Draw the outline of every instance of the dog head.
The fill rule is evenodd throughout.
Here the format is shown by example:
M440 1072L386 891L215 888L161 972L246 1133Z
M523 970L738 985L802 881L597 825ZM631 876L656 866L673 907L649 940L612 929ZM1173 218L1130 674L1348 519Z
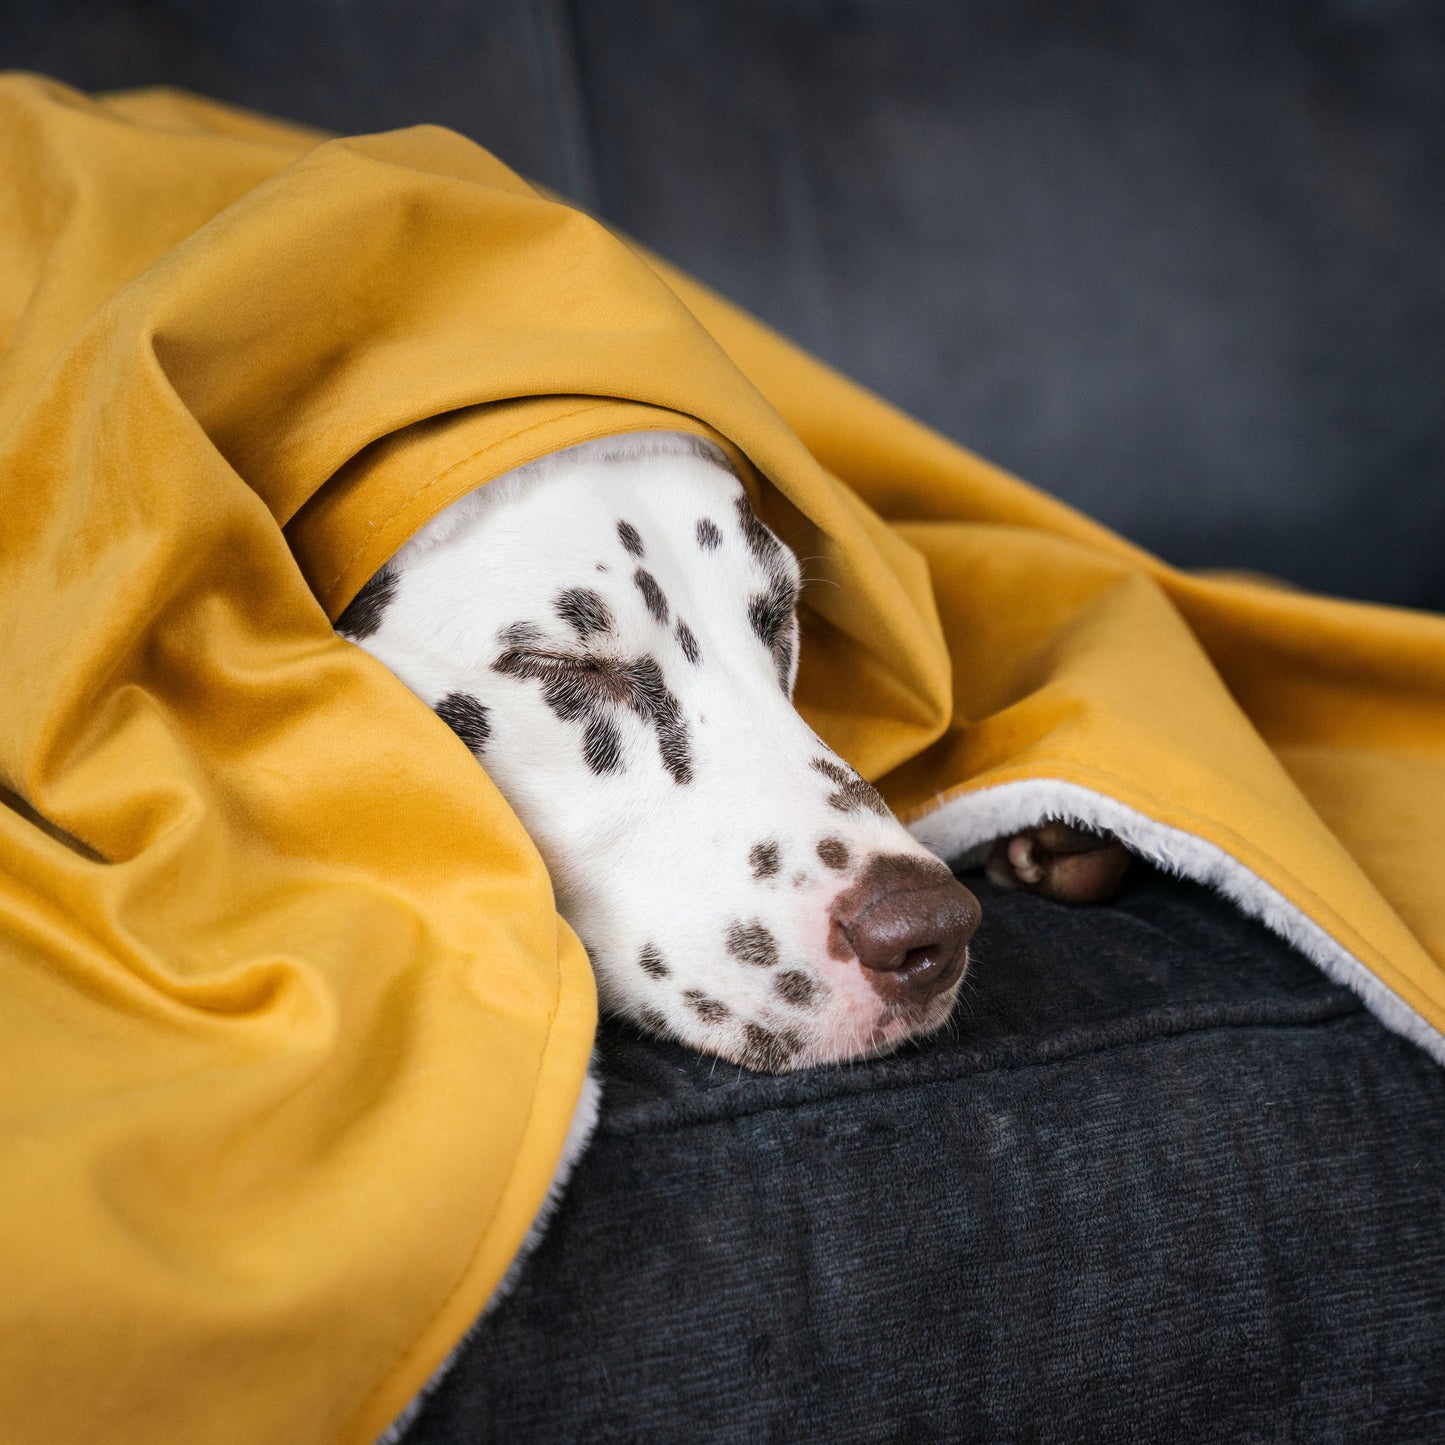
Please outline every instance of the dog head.
M790 703L797 666L799 563L757 516L721 453L695 438L655 432L588 444L519 469L460 500L414 537L364 588L337 623L433 708L473 751L522 820L548 864L560 910L589 950L603 1007L698 1048L765 1071L878 1054L938 1027L951 1012L979 911L973 896L894 820L878 793L814 734Z

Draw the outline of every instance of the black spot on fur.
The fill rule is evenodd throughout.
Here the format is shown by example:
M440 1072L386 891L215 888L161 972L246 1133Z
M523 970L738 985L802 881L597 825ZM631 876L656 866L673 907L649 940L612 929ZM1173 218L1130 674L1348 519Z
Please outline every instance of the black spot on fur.
M665 1016L655 1008L647 1007L639 1010L638 1019L645 1028L655 1034L665 1036L670 1032Z
M793 1030L771 1030L750 1022L744 1027L745 1044L741 1061L748 1068L762 1072L779 1072L785 1069L803 1046L803 1039Z
M814 1003L818 990L817 982L806 972L796 969L790 969L781 972L774 976L773 987L778 996L786 1002L797 1007L809 1007Z
M641 558L644 554L644 547L639 533L633 525L625 521L619 521L617 525L618 536L627 552L634 557Z
M792 677L794 650L794 630L791 626L786 633L781 637L773 650L775 663L780 685L784 693L788 694Z
M723 534L718 526L710 519L704 518L698 521L696 531L698 543L703 550L715 550L720 546L723 540Z
M558 595L554 604L559 617L574 629L580 640L585 641L595 632L609 632L613 626L613 617L604 599L593 589L576 587L567 589Z
M735 509L741 530L749 548L758 561L769 568L780 559L784 549L777 537L758 519L745 495L739 495L735 501Z
M688 730L676 698L667 687L660 667L654 658L646 656L631 664L632 691L628 702L636 714L652 724L657 734L661 759L665 768L677 784L686 784L692 781L690 746Z
M749 602L748 616L754 631L765 647L772 651L790 622L797 599L797 589L789 577L777 576L772 579L764 592L754 595Z
M682 996L684 1000L704 1022L714 1024L722 1022L731 1016L731 1010L725 1003L709 997L698 990L686 990Z
M540 682L544 701L560 720L584 724L584 755L595 772L614 771L620 764L621 740L612 716L619 708L626 708L656 731L662 764L677 784L692 782L690 736L677 699L667 686L660 666L651 655L627 660L532 646L514 646L501 653L492 669L505 676Z
M609 570L603 562L599 561L595 564L595 571L606 573Z
M696 637L684 621L679 620L676 626L674 635L684 656L689 663L696 664L700 661L700 650Z
M836 789L828 798L829 805L844 813L870 811L882 816L890 816L890 810L876 789L853 770L827 758L814 758L811 767L836 785Z
M828 868L838 871L846 869L850 860L850 854L846 844L840 839L833 837L826 837L817 844L816 852L819 858Z
M667 623L669 616L669 608L663 592L653 576L643 568L639 568L635 571L633 579L640 592L651 615L660 623Z
M664 979L670 976L671 971L663 959L659 951L653 944L649 943L643 947L639 955L639 965L648 975L656 979Z
M772 840L755 845L751 850L749 856L753 877L757 879L771 878L778 873L780 866L780 852L778 844Z
M595 715L588 719L584 729L583 748L584 759L591 770L600 775L620 770L622 758L622 741L620 732L610 717Z
M748 610L749 621L756 635L772 655L782 688L786 692L789 684L793 654L794 610L798 593L797 584L790 576L778 572L770 581L766 590L752 596Z
M473 697L462 692L454 692L441 699L434 708L436 715L452 729L474 755L481 757L491 734L488 708Z
M741 961L757 967L770 967L778 963L779 953L775 938L761 922L755 921L746 923L737 920L729 926L727 938L727 950Z
M386 609L394 597L397 586L397 575L386 565L367 581L337 619L336 630L352 639L363 639L373 635L379 628Z

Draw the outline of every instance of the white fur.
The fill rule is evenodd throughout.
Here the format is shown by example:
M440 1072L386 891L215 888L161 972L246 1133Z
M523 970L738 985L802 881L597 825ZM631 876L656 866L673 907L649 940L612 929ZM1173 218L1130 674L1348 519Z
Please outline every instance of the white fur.
M586 444L526 466L462 498L401 549L391 564L397 587L377 630L360 642L431 707L460 692L486 706L492 731L480 759L549 864L559 909L589 949L603 1006L702 1049L757 1067L793 1067L884 1052L947 1018L954 991L933 1000L926 1018L902 1016L883 1001L864 969L829 956L830 906L867 860L881 853L930 857L892 817L830 805L836 787L814 764L852 771L804 723L789 699L796 666L796 622L788 610L786 675L750 624L750 606L774 582L797 585L797 560L764 529L765 555L748 542L746 495L719 452L689 435L649 433ZM584 643L588 654L613 660L655 658L688 731L692 777L682 786L664 765L658 729L625 708L614 709L621 766L599 775L583 761L584 726L548 705L540 680L498 671L517 623L536 630L528 646L573 654L584 647L558 608L559 595L574 587L592 590L605 602L614 626ZM761 925L777 945L778 969L742 964L728 943L736 928ZM759 1029L792 1042L785 1064L762 1062L754 1039ZM639 567L652 576L666 600L666 622L657 620L633 576ZM755 879L749 857L760 844L778 848L778 874ZM781 974L806 975L814 995L804 1007L780 993ZM852 861L845 871L824 866L817 847L825 838L842 841ZM674 630L681 619L693 632L701 658L689 662ZM620 521L636 528L645 552L634 558L618 535ZM713 549L699 545L699 522L716 527L724 539ZM638 964L649 948L667 973L657 978Z

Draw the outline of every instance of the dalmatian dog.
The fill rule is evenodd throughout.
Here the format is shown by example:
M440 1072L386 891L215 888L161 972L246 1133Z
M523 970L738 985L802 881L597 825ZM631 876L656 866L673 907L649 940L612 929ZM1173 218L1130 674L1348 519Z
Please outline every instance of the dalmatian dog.
M558 907L590 953L603 1010L754 1070L781 1071L881 1055L940 1028L953 1009L981 909L971 893L893 818L878 792L814 733L790 703L798 665L800 568L793 554L758 518L720 449L686 433L641 433L588 443L527 465L464 496L413 537L365 586L337 621L338 631L370 652L446 722L487 771L535 841L552 875ZM1067 900L1098 898L1118 880L1125 856L1119 844L1054 824L1000 842L989 865L995 877ZM558 1180L585 1143L596 1109L596 1085L588 1084Z
M416 535L364 587L336 624L425 701L474 753L523 822L548 864L560 911L582 939L596 972L601 1006L654 1032L758 1070L778 1071L882 1054L938 1028L951 1013L981 910L971 893L895 820L876 790L817 738L790 703L798 662L799 562L757 516L720 450L686 433L641 433L585 444L523 467L463 497ZM1004 841L990 862L994 877L1067 898L1092 896L1123 850L1056 824Z

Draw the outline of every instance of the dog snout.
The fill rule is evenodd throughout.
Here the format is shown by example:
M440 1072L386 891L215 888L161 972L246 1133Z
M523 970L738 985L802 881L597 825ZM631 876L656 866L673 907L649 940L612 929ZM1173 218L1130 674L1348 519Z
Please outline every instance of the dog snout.
M887 998L923 1003L958 982L966 967L967 945L982 918L979 902L940 862L908 855L889 855L872 858L857 881L836 899L831 910L830 947L835 956L856 958L875 988Z

